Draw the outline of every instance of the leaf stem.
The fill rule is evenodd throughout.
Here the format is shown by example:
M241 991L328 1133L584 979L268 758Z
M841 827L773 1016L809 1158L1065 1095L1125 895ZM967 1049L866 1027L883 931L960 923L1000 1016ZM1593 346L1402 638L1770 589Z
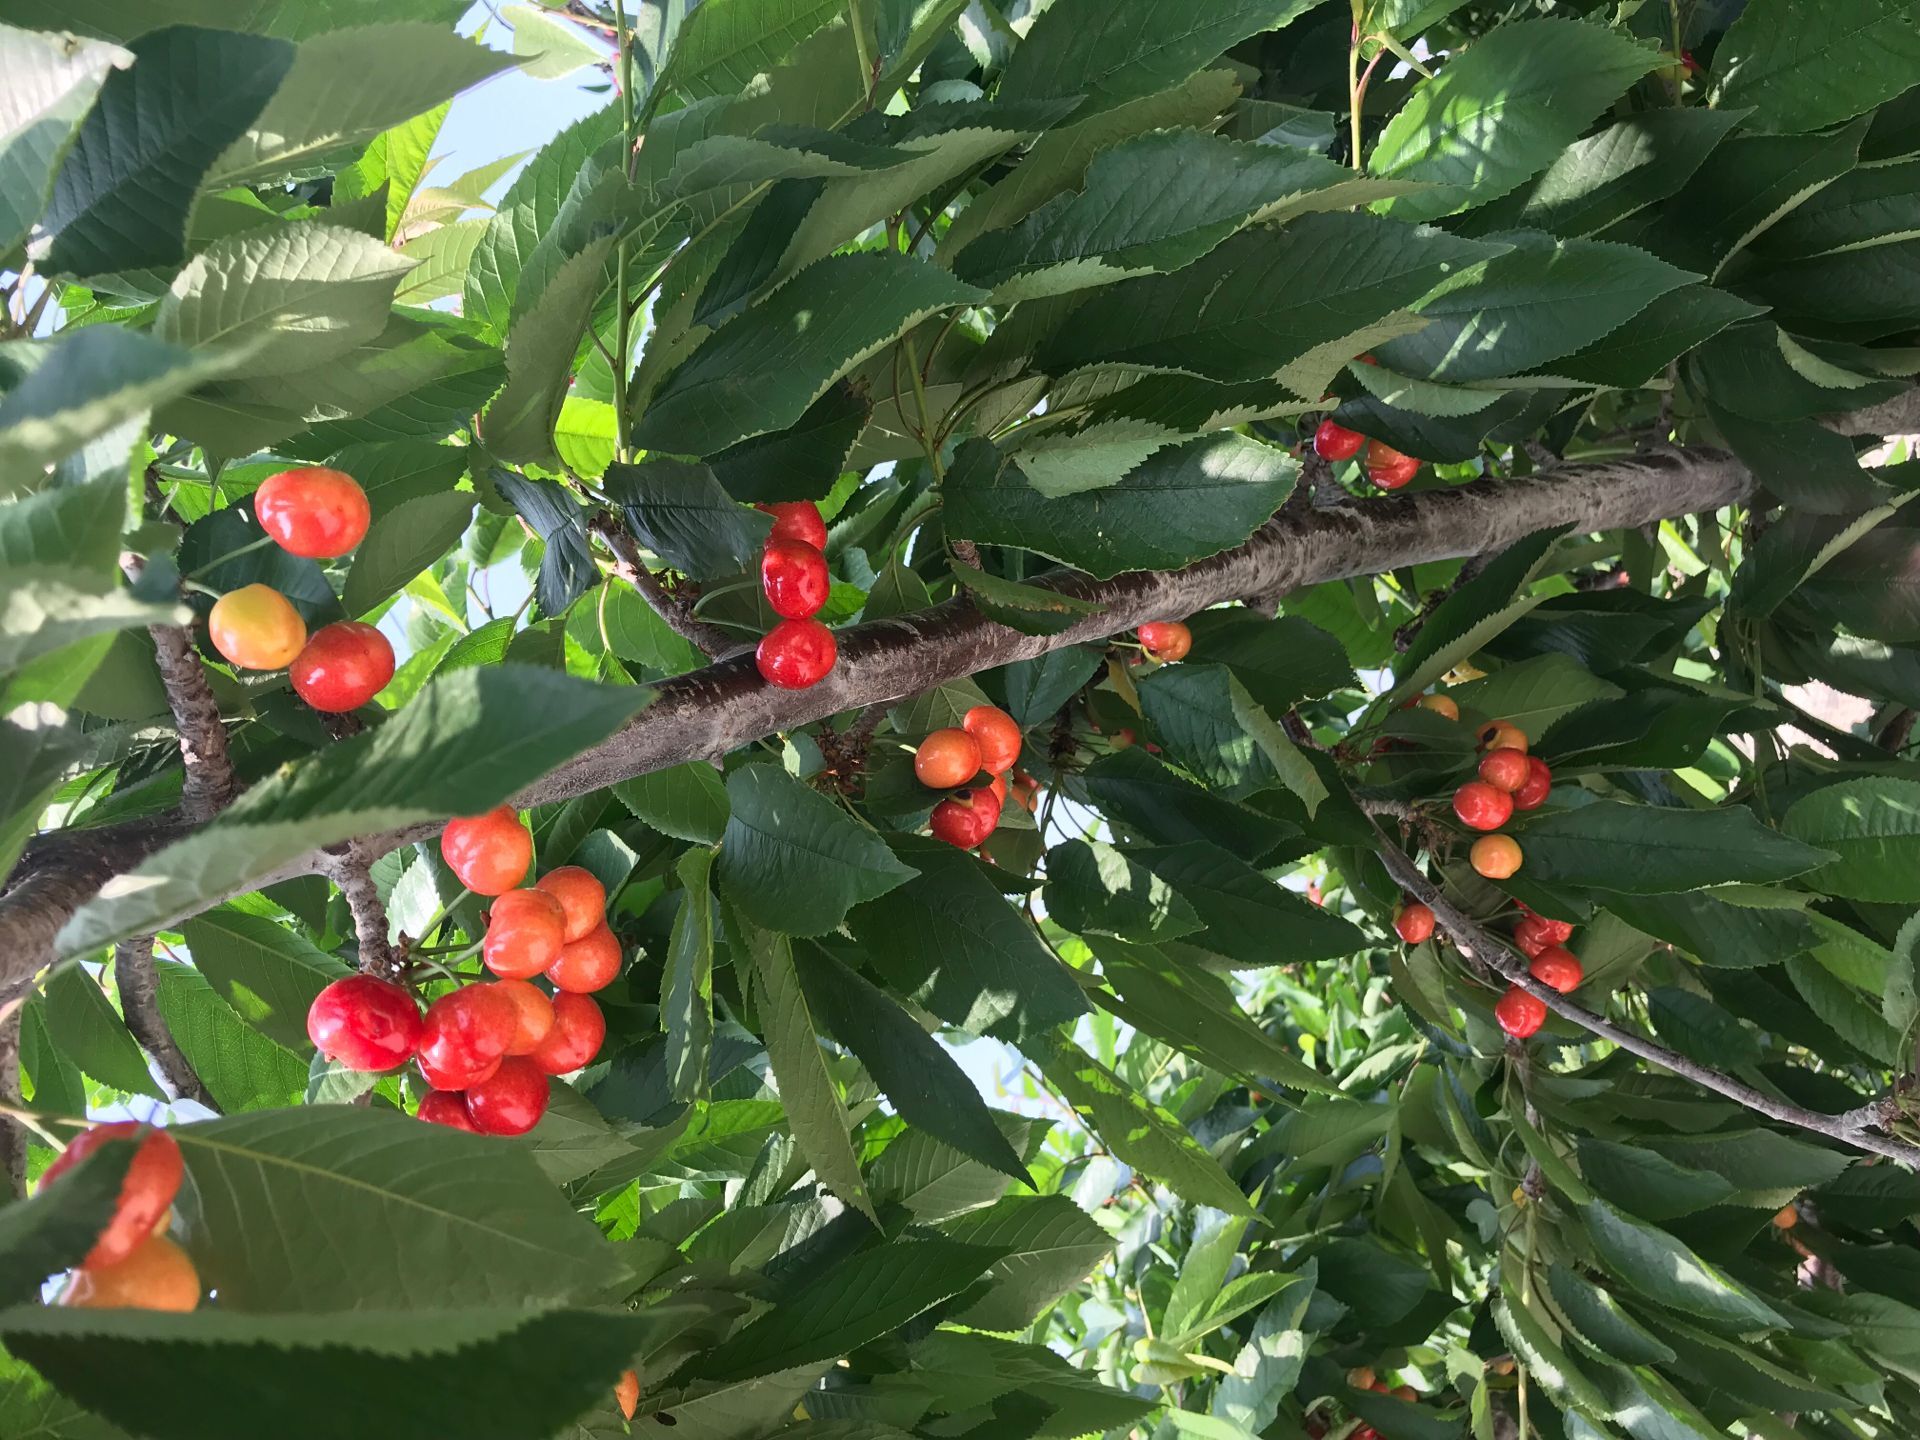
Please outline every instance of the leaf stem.
M273 536L264 534L257 539L206 562L185 576L183 582L190 582L202 577L230 561L275 543ZM205 592L216 594L220 592Z
M616 331L612 366L616 432L616 454L622 463L630 462L632 455L628 386L628 373L632 344L631 328L634 308L628 297L628 241L624 230L616 246L615 277L616 303ZM638 137L632 87L631 41L624 0L614 0L618 55L620 104L624 139L623 172L631 180ZM650 92L648 109L651 114L653 96Z

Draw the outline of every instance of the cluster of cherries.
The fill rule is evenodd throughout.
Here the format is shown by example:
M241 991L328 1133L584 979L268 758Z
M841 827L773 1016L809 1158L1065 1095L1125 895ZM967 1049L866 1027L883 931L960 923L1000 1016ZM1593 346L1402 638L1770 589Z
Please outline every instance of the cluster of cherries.
M966 712L961 726L938 729L927 735L915 749L914 768L918 782L931 789L955 792L934 806L929 822L933 836L962 849L979 847L997 828L1009 791L1009 776L1021 751L1022 737L1018 724L1007 713L993 705L978 705ZM990 778L987 787L961 788L972 785L983 773ZM1023 790L1038 788L1030 777L1022 776Z
M326 713L345 713L364 705L393 678L396 663L392 646L376 627L356 621L330 623L309 637L303 618L282 593L268 585L255 582L220 596L209 614L209 634L216 651L237 668L266 671L288 668L294 691L312 708ZM324 466L281 471L268 478L254 494L254 511L267 535L285 551L304 558L336 558L350 553L365 536L372 516L365 492L350 475Z
M105 1142L118 1139L138 1140L138 1147L122 1181L114 1213L59 1294L59 1304L81 1308L131 1308L176 1312L193 1311L200 1302L203 1287L191 1258L166 1233L172 1222L172 1206L185 1174L181 1151L171 1135L132 1120L96 1126L78 1135L42 1175L40 1189L53 1185Z
M480 950L492 981L462 984L421 1010L407 988L373 976L355 975L333 982L314 999L307 1020L308 1035L320 1052L348 1070L385 1074L413 1061L430 1089L418 1106L418 1118L457 1129L492 1135L519 1135L535 1127L548 1106L550 1077L575 1072L594 1060L604 1040L607 1022L591 995L616 979L622 964L622 948L605 921L605 889L591 873L577 866L557 867L528 888L520 888L533 860L532 839L513 808L503 806L480 816L451 820L442 832L441 849L447 864L470 892L494 898ZM544 976L553 993L532 982Z
M1416 476L1422 462L1379 440L1372 440L1327 418L1316 429L1313 442L1316 454L1332 463L1354 458L1364 445L1366 451L1364 466L1369 479L1377 488L1390 491L1404 487Z
M762 587L770 608L784 618L762 638L756 650L756 665L763 678L779 688L799 690L818 684L834 667L839 652L833 631L815 618L828 601L831 583L826 557L827 529L817 505L810 501L771 503L757 507L773 516L774 523L763 552L761 567Z

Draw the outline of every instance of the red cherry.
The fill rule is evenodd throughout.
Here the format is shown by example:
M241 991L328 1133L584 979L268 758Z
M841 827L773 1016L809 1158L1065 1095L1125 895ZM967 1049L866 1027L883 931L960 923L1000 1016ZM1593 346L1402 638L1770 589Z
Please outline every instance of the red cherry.
M546 1111L550 1095L550 1079L532 1059L515 1056L503 1060L495 1074L487 1080L469 1087L466 1094L466 1108L475 1128L481 1133L504 1136L520 1135L532 1130Z
M1192 637L1190 629L1182 621L1149 622L1138 627L1137 638L1148 656L1161 662L1174 662L1182 659L1191 651Z
M543 973L558 959L565 941L565 913L558 899L548 892L538 889L514 889L499 896L489 910L483 946L484 963L494 974L506 979L523 979Z
M471 1133L478 1133L468 1113L463 1095L457 1092L436 1089L429 1092L420 1102L416 1117L425 1122Z
M803 541L776 537L769 540L762 557L761 570L763 589L772 609L783 617L797 619L811 617L823 608L828 600L831 583L826 559L819 549Z
M1478 771L1480 779L1500 790L1511 793L1521 788L1529 776L1529 757L1517 749L1502 747L1487 752L1480 761Z
M599 1005L588 995L562 992L553 997L554 1023L547 1036L529 1056L539 1068L551 1075L568 1074L590 1064L597 1055L605 1039L606 1021Z
M1366 465L1369 478L1379 488L1389 490L1401 488L1412 480L1420 468L1421 461L1377 440L1368 442Z
M404 1064L415 1053L424 1029L420 1010L411 994L396 984L369 975L353 975L331 982L312 1001L307 1019L307 1034L318 1051L348 1070L366 1073L388 1072Z
M369 702L391 679L395 670L395 654L389 641L375 626L347 620L329 625L315 633L289 666L294 691L312 708L329 714L353 711Z
M503 805L481 815L450 820L441 832L442 856L466 889L483 896L499 896L521 884L534 858L532 838L511 806Z
M933 731L916 748L914 767L916 777L922 785L934 789L951 789L967 783L980 773L982 768L981 747L973 735L962 729L949 727Z
M1537 916L1529 915L1522 918L1514 927L1513 938L1516 947L1530 957L1537 957L1556 943L1549 929L1550 923Z
M997 827L1002 805L989 788L959 792L935 807L930 817L930 830L935 837L963 849L971 849L983 843Z
M827 529L817 504L811 501L766 503L755 507L773 517L774 521L768 543L776 539L797 540L823 552L827 544Z
M762 677L775 686L786 689L806 689L818 683L832 670L837 658L837 642L832 631L815 619L788 619L775 626L760 642L756 651L756 664Z
M1513 794L1513 803L1516 810L1527 811L1538 808L1548 797L1552 782L1550 767L1536 757L1528 756L1529 773L1527 780Z
M216 651L237 668L268 671L292 665L307 643L306 623L283 594L267 585L254 583L229 592L217 599L208 616L209 637Z
M507 1055L527 1055L533 1053L544 1040L554 1023L554 1005L548 994L524 979L508 979L494 982L494 986L515 1003L518 1024L513 1038L508 1044Z
M1406 902L1398 911L1394 920L1394 928L1404 942L1411 945L1423 943L1433 935L1435 928L1435 914L1426 904L1418 902Z
M619 941L604 923L580 940L567 944L547 972L547 977L558 990L584 994L602 990L619 975L623 957Z
M1570 993L1579 987L1584 974L1582 963L1572 953L1557 945L1552 945L1534 959L1529 972L1543 984L1563 994Z
M109 1140L138 1139L138 1146L122 1181L114 1213L78 1268L82 1270L100 1270L125 1260L153 1233L169 1211L182 1182L184 1167L179 1145L169 1133L132 1120L100 1125L79 1134L43 1173L39 1184L43 1191Z
M1559 920L1536 916L1543 928L1542 932L1551 944L1563 944L1572 937L1575 928L1572 923Z
M1505 792L1483 781L1473 781L1460 786L1453 798L1453 807L1460 820L1472 829L1483 831L1495 830L1510 818L1513 808L1513 798Z
M1502 748L1513 748L1525 755L1529 749L1529 741L1524 731L1504 720L1496 720L1483 725L1477 732L1477 745L1480 750L1485 751Z
M982 768L992 775L1000 776L1009 771L1018 759L1022 744L1022 736L1018 724L1004 711L993 705L979 705L971 708L963 718L963 728L979 745Z
M263 482L254 495L254 510L263 527L282 549L305 558L331 558L345 555L357 546L368 530L371 514L366 494L359 484L341 471L322 467L307 467L278 472Z
M1321 421L1316 430L1313 441L1315 451L1321 458L1333 462L1343 461L1352 458L1366 442L1364 436L1339 424L1329 418Z
M496 1059L460 1069L445 1069L435 1064L431 1058L423 1054L416 1057L417 1068L432 1089L456 1093L463 1091L466 1086L480 1082L490 1077L497 1070L502 1059Z
M1517 1038L1525 1039L1536 1033L1544 1023L1548 1012L1545 1003L1530 993L1515 986L1509 989L1495 1006L1496 1017L1502 1029L1508 1034Z
M519 1027L518 1008L510 997L490 984L468 984L435 1000L427 1009L418 1052L423 1068L431 1067L436 1089L467 1089L505 1055ZM443 1085L437 1077L460 1081Z
M631 1421L635 1415L641 1394L637 1373L630 1369L623 1372L616 1383L615 1390L616 1401L625 1419Z
M552 895L560 904L565 916L564 940L569 943L581 939L602 925L605 919L606 893L603 885L591 872L579 866L568 865L551 871L536 882L536 888Z

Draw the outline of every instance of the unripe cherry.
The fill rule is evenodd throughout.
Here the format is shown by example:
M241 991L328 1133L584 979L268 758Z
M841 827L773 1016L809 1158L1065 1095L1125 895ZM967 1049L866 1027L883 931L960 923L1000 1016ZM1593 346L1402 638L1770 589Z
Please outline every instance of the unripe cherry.
M982 754L978 741L964 729L949 727L931 732L916 748L914 766L916 777L922 785L934 789L950 789L969 783L982 770Z
M635 1415L640 1397L640 1387L637 1373L630 1369L623 1372L616 1383L614 1390L616 1402L626 1420L631 1421Z
M541 877L534 887L552 895L561 905L565 918L564 940L569 943L582 938L601 926L605 919L606 894L604 886L594 874L579 865L561 866Z
M1536 757L1528 756L1529 771L1528 778L1513 794L1513 802L1516 810L1529 811L1538 808L1548 798L1552 783L1551 771L1547 765Z
M364 1073L380 1073L399 1068L415 1053L425 1027L417 1002L405 988L373 976L355 974L331 982L311 1002L306 1024L309 1038L320 1053L348 1070Z
M370 526L371 511L364 489L346 473L325 467L305 467L275 473L260 485L253 498L254 510L263 527L283 549L297 556L317 559L344 556L358 545Z
M1557 945L1552 945L1536 957L1529 968L1532 976L1543 984L1563 994L1570 993L1579 987L1584 975L1582 963L1571 952Z
M1191 652L1193 634L1187 625L1178 621L1147 622L1139 626L1136 633L1140 644L1149 657L1162 662L1175 662L1184 658Z
M817 684L831 671L837 658L837 642L830 628L813 619L787 619L778 624L762 638L756 650L756 665L763 678L777 687L787 689L805 689Z
M1529 1038L1541 1029L1548 1013L1546 1004L1530 993L1516 986L1509 989L1495 1006L1495 1015L1502 1029L1508 1034L1520 1039Z
M602 990L618 976L623 958L619 941L604 923L581 939L563 946L560 954L545 974L558 990L584 994Z
M177 1141L163 1129L150 1129L137 1120L98 1125L76 1136L44 1172L39 1183L41 1190L56 1182L98 1148L111 1140L139 1140L120 1187L114 1213L79 1266L83 1271L116 1265L129 1257L167 1215L180 1188L184 1173L183 1159Z
M1403 453L1379 440L1373 440L1368 442L1366 464L1369 479L1379 488L1386 490L1402 488L1412 480L1419 470L1421 462L1418 458Z
M425 1122L470 1133L478 1133L467 1111L464 1096L458 1092L434 1089L421 1099L417 1112L417 1118Z
M183 1249L165 1235L150 1235L114 1264L75 1271L59 1303L67 1307L97 1309L132 1309L180 1313L192 1312L199 1306L202 1289L196 1268Z
M1004 711L993 705L981 705L970 708L963 719L962 726L979 744L982 768L992 775L1005 775L1018 759L1022 744L1022 735L1019 725Z
M1529 749L1528 738L1523 730L1507 721L1495 720L1481 726L1477 734L1478 747L1484 752L1502 748L1510 748L1526 754Z
M791 620L812 617L825 606L830 594L831 582L827 562L820 549L803 541L777 537L769 540L762 557L761 574L763 589L770 606L778 614Z
M559 1075L579 1070L593 1061L605 1040L606 1022L599 1005L589 995L561 992L553 997L554 1025L530 1057L546 1074Z
M1315 451L1321 458L1333 462L1344 461L1355 456L1366 442L1365 437L1329 418L1321 421L1316 430L1313 441Z
M297 658L308 640L305 621L283 594L269 586L255 582L229 592L217 599L208 616L209 636L216 651L237 668L266 671L284 668Z
M345 713L364 706L391 680L395 670L395 655L389 640L374 626L354 621L331 623L314 634L290 664L290 678L295 691L310 707L325 713Z
M522 883L533 860L533 840L510 805L502 805L481 815L451 819L442 830L441 855L463 885L474 894L499 897Z
M466 1095L467 1111L476 1129L484 1134L510 1136L523 1134L533 1129L547 1109L550 1096L550 1078L530 1058L514 1056L504 1059L495 1074L485 1081L468 1088Z
M1482 781L1472 781L1460 786L1453 798L1453 808L1462 823L1475 830L1490 831L1497 829L1510 818L1513 810L1513 799L1506 792Z
M1523 858L1520 846L1509 836L1501 834L1483 836L1475 841L1469 852L1469 858L1473 869L1484 878L1499 880L1509 878L1521 868Z
M1420 697L1417 705L1450 721L1458 721L1460 714L1459 706L1450 696L1436 694Z
M811 501L761 503L756 508L772 516L774 521L768 541L783 539L797 540L824 552L828 540L827 529L817 504Z
M486 968L504 979L525 979L543 973L558 959L565 941L566 915L559 901L549 892L537 889L513 889L497 897L489 911L482 953Z
M1435 928L1435 916L1431 908L1421 902L1410 901L1403 904L1394 917L1394 928L1404 942L1411 945L1423 943L1433 935Z
M1508 746L1487 751L1480 761L1477 770L1480 779L1499 790L1510 793L1517 791L1526 782L1529 772L1529 756L1518 750Z

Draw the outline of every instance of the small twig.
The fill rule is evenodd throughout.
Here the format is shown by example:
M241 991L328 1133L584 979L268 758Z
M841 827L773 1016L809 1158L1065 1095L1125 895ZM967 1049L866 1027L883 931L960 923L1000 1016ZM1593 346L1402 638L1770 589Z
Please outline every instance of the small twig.
M695 616L692 607L683 598L668 591L642 561L635 540L617 520L602 513L589 522L589 530L604 542L612 554L614 572L642 595L665 623L684 639L711 658L717 658L741 648L724 630Z
M370 875L371 860L358 844L348 844L340 854L332 854L326 872L340 890L353 917L358 945L359 968L363 972L397 980L403 975L404 965L396 956L389 942L389 919L387 910Z
M180 809L188 823L205 823L231 802L237 788L225 729L203 665L186 627L161 623L148 627L156 652L157 665L178 734L184 777ZM130 580L138 580L144 567L138 556L123 556L122 568Z
M128 1030L154 1061L175 1098L187 1098L216 1110L212 1097L167 1028L158 1006L153 937L149 935L126 940L113 947L114 973Z
M1429 906L1464 958L1495 971L1501 978L1539 999L1553 1012L1613 1044L1768 1118L1834 1139L1854 1148L1881 1155L1920 1170L1920 1147L1883 1134L1893 1102L1881 1100L1838 1115L1823 1114L1782 1102L1727 1075L1699 1064L1657 1042L1602 1017L1529 975L1527 958L1479 926L1427 880L1414 862L1375 825L1379 853L1388 871L1405 891Z
M983 564L975 542L965 539L950 539L949 548L954 558L962 564L977 571L983 570Z

